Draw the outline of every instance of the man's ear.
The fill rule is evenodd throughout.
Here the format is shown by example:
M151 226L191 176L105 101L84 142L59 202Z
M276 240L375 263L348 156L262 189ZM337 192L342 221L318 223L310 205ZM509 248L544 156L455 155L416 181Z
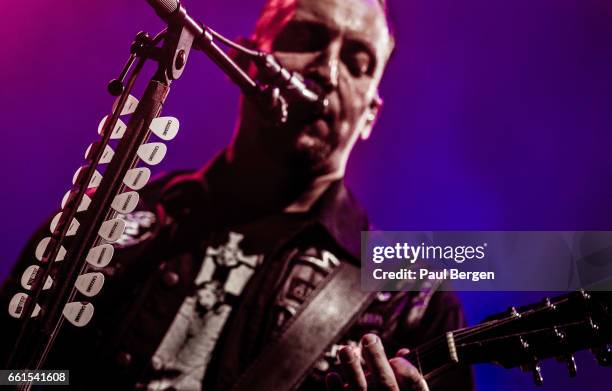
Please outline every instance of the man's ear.
M377 94L370 104L367 115L365 124L361 132L360 137L363 140L367 140L370 136L379 114L380 110L382 106L383 102L382 98Z

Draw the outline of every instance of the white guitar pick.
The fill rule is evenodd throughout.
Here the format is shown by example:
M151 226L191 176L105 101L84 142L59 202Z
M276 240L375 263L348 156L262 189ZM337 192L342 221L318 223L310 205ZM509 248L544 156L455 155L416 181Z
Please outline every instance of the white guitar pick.
M11 300L9 304L9 309L8 309L10 316L16 318L20 318L23 314L24 309L27 301L32 299L25 293L21 292L14 295ZM30 317L36 317L39 313L41 309L40 305L36 304L35 305L34 309Z
M111 140L121 139L125 132L127 128L126 124L120 119L117 119L117 121L113 130L110 137ZM102 132L106 121L108 116L105 116L101 121L98 126L98 134L102 135Z
M174 139L178 132L179 128L179 122L177 118L171 117L157 117L151 122L150 129L156 136L166 141Z
M98 294L101 290L104 283L104 274L97 272L92 272L81 275L79 275L75 283L75 286L79 292L88 297L92 297Z
M31 290L33 284L37 277L38 273L43 270L39 266L35 265L32 265L27 268L22 276L21 280L21 284L23 288L27 290ZM48 275L46 281L43 287L43 291L49 289L52 285L53 281L51 277Z
M114 210L120 213L125 214L132 212L138 204L139 200L139 194L135 191L129 191L118 195L115 197L111 205Z
M98 170L95 170L90 181L88 185L88 188L97 188L99 185L103 177L102 176L99 172ZM81 180L80 176L85 172L84 170L85 166L82 166L78 168L73 177L72 182L73 186L74 185Z
M95 267L102 268L107 266L110 262L112 258L114 251L114 247L110 244L105 244L99 245L90 249L86 257L86 261L91 265Z
M77 212L81 212L85 210L88 208L91 202L91 198L86 194L84 194L80 204L77 210ZM72 192L70 189L64 196L61 203L61 208L64 209L67 203Z
M134 112L138 104L138 99L137 99L133 96L130 94L127 99L125 104L120 114L121 115L125 115L130 114ZM113 104L113 111L115 110L119 101L120 97L118 97Z
M129 187L133 190L139 190L143 188L149 180L151 175L151 171L146 167L139 167L128 170L125 176L123 181L125 185Z
M74 217L66 233L66 236L74 236L77 231L80 225L80 223ZM50 231L52 234L55 230L59 222L63 212L59 212L52 220L50 226Z
M66 304L63 310L63 315L69 322L78 327L82 327L86 325L90 321L92 317L94 312L94 308L92 304L87 302L72 302Z
M119 218L116 218L103 222L98 232L98 233L102 238L108 242L114 242L118 240L122 235L125 228L125 221Z
M51 237L45 237L40 241L35 250L35 257L40 261L42 260L44 253L51 239ZM56 262L62 261L65 257L66 253L66 249L62 246L61 246L56 256L55 261Z
M164 157L167 151L167 148L165 144L160 142L154 142L141 145L137 152L138 156L146 163L150 165L156 165L160 163Z
M105 164L109 163L112 159L114 155L114 151L109 145L105 145L104 150L102 154L98 163L101 164ZM90 144L86 150L85 155L85 159L92 160L94 152L100 147L101 143L99 142L95 142Z

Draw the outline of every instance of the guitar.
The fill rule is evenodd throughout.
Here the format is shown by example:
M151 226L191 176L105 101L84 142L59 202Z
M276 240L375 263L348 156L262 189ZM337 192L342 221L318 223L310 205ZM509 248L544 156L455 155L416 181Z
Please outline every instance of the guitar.
M412 350L406 358L416 366L427 380L432 379L454 366L481 363L494 363L506 368L520 367L526 371L531 371L536 385L543 385L540 362L550 357L566 362L570 378L576 376L578 370L573 353L586 349L591 349L600 365L609 366L612 362L612 300L612 292L595 292L577 291L551 299L547 298L541 302L517 308L513 307L506 312L489 317L482 323L475 326L452 331Z

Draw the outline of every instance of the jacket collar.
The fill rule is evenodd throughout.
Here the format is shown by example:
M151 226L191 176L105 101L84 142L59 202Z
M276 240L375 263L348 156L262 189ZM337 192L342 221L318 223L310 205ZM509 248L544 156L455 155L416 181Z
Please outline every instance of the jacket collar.
M360 259L361 246L361 232L369 229L369 222L365 211L355 198L345 186L343 180L338 180L330 185L330 186L313 206L310 212L316 221L318 221L342 248L351 255L358 260Z
M354 262L359 262L361 251L361 232L370 229L369 223L366 212L353 195L345 186L344 181L340 179L332 183L314 204L306 214L310 221L314 221L320 224L341 248L354 258ZM224 151L199 171L187 176L192 180L197 178L204 192L209 194L210 190L207 177L220 166L226 164L226 155Z

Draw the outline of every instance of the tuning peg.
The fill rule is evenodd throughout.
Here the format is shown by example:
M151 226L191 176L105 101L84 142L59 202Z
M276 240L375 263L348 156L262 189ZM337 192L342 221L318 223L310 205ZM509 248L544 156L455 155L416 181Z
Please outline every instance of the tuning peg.
M542 386L543 384L543 379L541 371L541 367L539 363L534 363L531 369L532 370L534 383L538 386Z
M120 213L124 214L132 212L136 207L139 201L139 194L135 191L129 191L118 195L115 197L111 205L114 210Z
M570 354L570 355L566 357L566 361L567 367L569 374L570 377L575 377L577 374L577 366L575 360L574 354Z
M85 295L85 296L92 297L98 294L101 290L104 283L104 274L97 272L91 272L78 276L75 285L78 291Z
M26 304L31 298L25 293L21 292L14 295L10 301L8 311L10 315L15 318L20 318L23 314ZM39 314L41 309L40 305L36 304L35 305L34 309L30 317L35 317Z
M107 266L112 258L114 251L114 247L110 244L107 243L91 248L88 253L86 257L86 261L90 264L95 267L102 268Z
M600 328L598 323L596 323L590 316L588 319L588 325L594 335L599 335Z
M94 309L93 304L86 302L72 302L66 304L63 310L63 315L69 322L78 327L82 327L86 325L91 319L93 315Z
M583 300L585 301L589 301L591 298L591 294L583 289L579 289L581 290L577 291L577 295Z
M102 179L102 175L98 172L100 171L95 170L93 174L87 187L90 188L97 188L100 183ZM74 175L72 180L72 184L74 185L81 182L81 176L82 174L83 176L86 171L84 168L88 166L82 166L77 169L77 170Z
M553 332L559 344L560 343L565 343L567 336L568 335L557 326L556 326L554 327L553 328Z
M599 348L595 351L595 355L599 365L605 366L609 366L612 365L612 345L607 344L609 345L604 345L603 347Z
M123 180L124 184L131 188L133 190L140 190L148 181L151 175L151 171L146 167L138 167L140 168L135 168L128 170Z
M178 132L179 128L179 122L177 118L171 117L157 117L151 122L150 129L155 135L163 140L168 141L174 139Z
M549 309L554 310L556 309L556 306L552 303L550 298L547 297L543 299L542 304L544 307Z
M121 115L125 115L130 114L134 112L138 104L138 99L137 99L133 96L130 94L127 99L125 104L120 114ZM120 98L121 97L117 98L113 104L112 110L114 111L116 108Z
M108 220L103 223L102 224L98 232L99 236L108 242L116 242L121 237L123 233L125 228L125 224L124 220L119 218Z
M71 236L75 235L80 225L80 223L75 219L77 218L73 218L68 229L66 233L66 236ZM56 214L54 218L52 220L50 226L50 232L53 233L57 227L62 215L62 211L61 213Z
M109 163L112 159L114 155L114 151L109 145L105 145L104 150L102 154L98 163L101 164L105 164ZM97 149L101 147L101 142L97 141L89 145L86 151L84 156L86 160L92 160L95 153L96 153Z
M141 145L138 149L137 153L140 158L146 163L150 165L155 165L159 164L164 157L167 151L167 148L165 144L160 142L154 142Z
M77 212L81 212L87 209L91 203L91 199L87 194L83 194L83 196L80 204L77 210ZM61 203L61 208L64 209L71 199L72 191L73 190L69 190L64 196Z
M49 243L50 243L51 237L45 237L40 241L35 250L35 256L40 262L43 258L44 253ZM56 262L62 261L65 257L66 253L66 249L62 246L59 250L56 256L55 261Z
M513 317L514 318L520 318L521 316L520 312L518 311L516 307L513 306L509 308L507 312L508 312L509 316Z
M117 119L117 121L113 130L110 136L110 139L112 140L121 139L125 132L127 127L125 123L120 119ZM108 116L105 116L101 121L98 126L98 134L102 135L102 132L104 128L104 126L107 120Z
M35 282L39 272L39 271L43 270L39 266L35 265L30 265L24 272L21 279L21 284L24 289L28 290L32 290L32 284ZM48 275L46 281L42 289L45 290L49 289L53 283L53 279Z

